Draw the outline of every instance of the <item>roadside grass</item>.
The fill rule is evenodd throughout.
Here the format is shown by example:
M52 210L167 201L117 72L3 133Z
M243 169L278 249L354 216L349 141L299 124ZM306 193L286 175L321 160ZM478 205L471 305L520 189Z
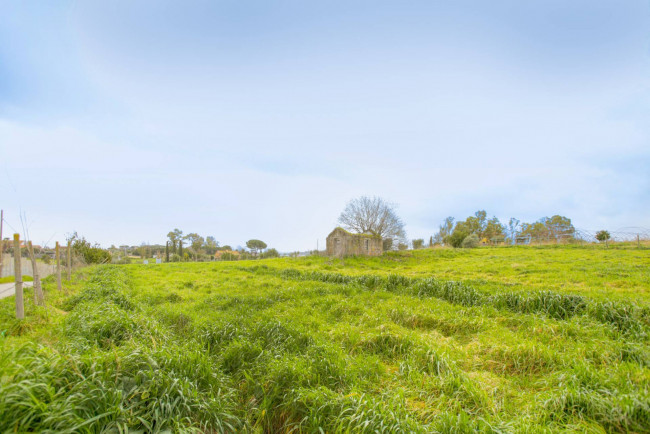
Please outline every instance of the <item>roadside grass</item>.
M35 308L26 289L27 321L14 321L12 298L0 300L0 430L82 432L113 431L290 432L650 432L650 366L648 280L639 266L648 263L648 250L563 247L488 248L465 251L438 249L341 260L317 257L224 263L186 263L89 267L78 272L59 294L51 277L45 280L48 308ZM572 275L576 282L561 284L571 271L571 257L587 271ZM514 275L512 264L519 264L530 272ZM623 279L626 284L615 288L607 283ZM600 289L610 287L611 297L604 296Z
M15 282L15 276L5 276L7 277L0 278L0 284L5 283L11 283ZM26 276L22 276L23 281L26 282L33 281L33 277L32 276L24 275Z

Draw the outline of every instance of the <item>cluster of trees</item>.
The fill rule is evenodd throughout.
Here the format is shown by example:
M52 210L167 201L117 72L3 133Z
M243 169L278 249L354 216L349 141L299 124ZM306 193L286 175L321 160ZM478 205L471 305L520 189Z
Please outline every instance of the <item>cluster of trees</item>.
M71 244L72 252L72 256L80 260L86 264L98 264L111 262L112 257L109 250L101 248L98 243L92 244L83 237L74 232L68 239Z
M577 241L577 234L570 218L559 215L541 218L533 222L523 222L511 217L505 225L496 217L488 218L486 210L479 210L464 220L456 221L454 217L447 217L439 227L438 232L429 238L428 247L436 245L449 245L455 247L475 247L481 244L527 244L533 242ZM404 224L395 211L397 206L378 197L363 196L349 202L340 215L338 220L342 227L352 232L375 235L382 238L384 250L404 250L408 248ZM612 235L606 230L601 230L596 233L596 240L607 244ZM425 240L420 238L411 240L412 249L421 249L425 247Z
M197 233L189 233L185 235L177 228L167 234L168 240L165 247L165 255L167 261L204 260L215 255L218 250L232 250L230 246L221 246L214 236L203 237Z
M507 225L501 223L497 217L487 218L487 213L483 210L479 210L473 216L469 216L465 220L454 222L454 217L447 217L435 235L430 238L430 246L437 244L450 245L454 247L474 247L481 243L497 244L503 242L514 244L520 241L528 242L532 240L541 241L552 241L573 239L575 235L575 228L569 218L558 215L550 217L544 217L532 223L523 223L515 218L511 218Z
M91 264L98 264L111 262L112 256L109 249L104 249L97 243L93 244L86 240L85 237L79 235L74 231L66 240L71 242L72 254L72 263ZM35 257L45 263L50 264L55 254L55 249L52 247L44 247L34 246ZM13 245L7 237L0 244L0 251L13 255L14 250ZM67 244L61 245L62 253L60 258L62 265L67 266L67 255L65 251ZM21 257L29 259L29 250L26 248L21 248Z
M196 261L200 261L216 259L223 260L230 260L264 258L278 257L279 253L275 248L267 249L267 244L261 240L253 239L247 241L246 246L248 250L240 247L235 250L229 245L221 246L214 236L203 237L196 233L191 233L184 235L182 231L177 228L167 234L168 241L165 246L165 261L170 262L187 261L191 260Z

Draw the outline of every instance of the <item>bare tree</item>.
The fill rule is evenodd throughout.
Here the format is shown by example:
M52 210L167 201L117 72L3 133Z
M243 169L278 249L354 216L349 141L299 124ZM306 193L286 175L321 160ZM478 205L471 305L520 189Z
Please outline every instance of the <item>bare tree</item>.
M511 244L516 244L516 239L521 230L520 225L520 221L512 216L509 221L507 231L508 229L508 234L511 241Z
M397 205L389 203L378 197L371 197L363 196L349 202L339 217L339 223L347 229L360 233L369 233L380 237L384 240L389 240L404 241L406 237L403 221L397 216L395 210Z

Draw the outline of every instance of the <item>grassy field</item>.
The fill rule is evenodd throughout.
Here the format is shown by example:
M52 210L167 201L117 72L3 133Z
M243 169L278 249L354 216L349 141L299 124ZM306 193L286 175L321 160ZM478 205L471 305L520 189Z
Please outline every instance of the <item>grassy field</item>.
M51 278L46 279L48 309L28 305L26 321L13 320L13 297L0 302L0 431L74 431L115 430L233 432L650 432L650 249L556 246L491 248L464 250L439 249L393 253L376 258L331 259L319 257L212 263L106 266L82 269L59 295Z

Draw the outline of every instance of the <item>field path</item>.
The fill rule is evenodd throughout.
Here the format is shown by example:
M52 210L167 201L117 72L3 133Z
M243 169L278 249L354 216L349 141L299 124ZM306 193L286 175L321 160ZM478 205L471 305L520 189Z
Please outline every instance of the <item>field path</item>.
M15 294L15 283L13 282L8 282L10 283L6 283L0 284L0 299L7 297L8 297ZM34 282L23 282L23 287L28 286L32 286Z

